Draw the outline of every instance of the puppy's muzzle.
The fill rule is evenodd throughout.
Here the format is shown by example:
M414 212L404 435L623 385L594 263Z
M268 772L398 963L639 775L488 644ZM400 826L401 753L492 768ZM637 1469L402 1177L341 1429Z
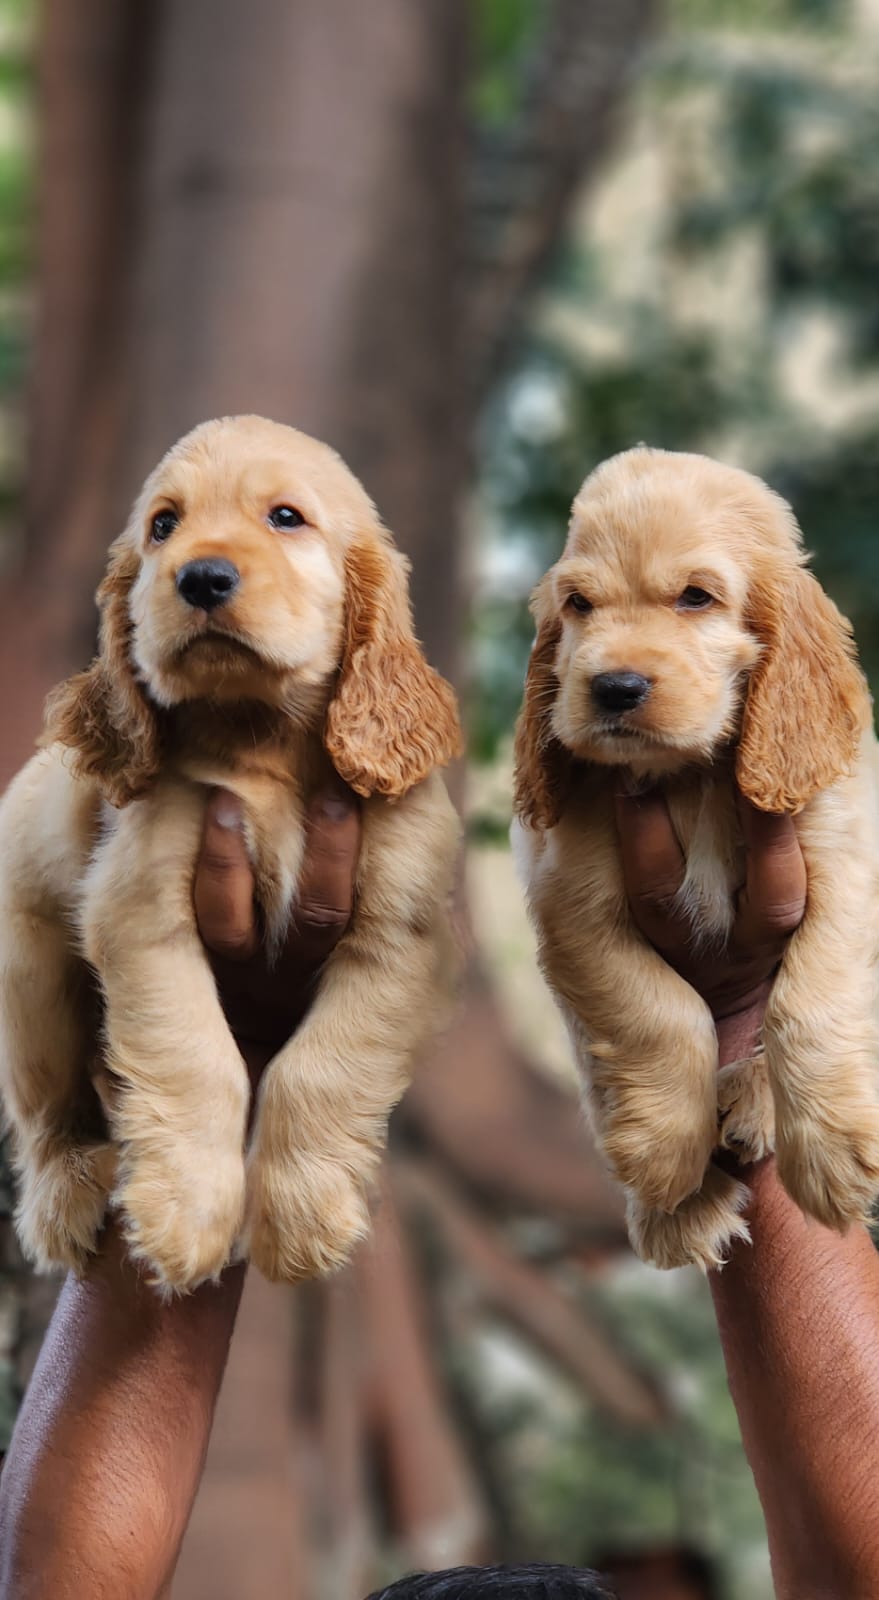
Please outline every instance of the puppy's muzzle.
M196 609L211 611L228 602L239 586L240 576L238 569L228 560L216 558L194 560L181 567L176 576L176 588L186 603Z
M591 685L591 693L596 706L601 712L618 715L634 710L646 700L652 688L652 680L632 671L600 673L593 678Z

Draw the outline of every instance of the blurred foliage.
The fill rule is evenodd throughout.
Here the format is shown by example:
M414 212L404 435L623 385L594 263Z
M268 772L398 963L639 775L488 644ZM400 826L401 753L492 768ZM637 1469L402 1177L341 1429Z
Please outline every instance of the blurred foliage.
M668 11L672 26L694 26L771 29L804 25L838 27L841 15L850 9L845 0L670 0Z
M471 40L472 46L471 107L477 121L489 127L508 122L518 107L523 72L529 49L545 18L549 0L471 0Z
M820 576L855 624L863 660L874 681L879 681L879 292L879 60L861 44L845 7L787 3L770 6L678 0L673 25L645 64L630 126L594 200L559 260L549 298L519 367L486 418L482 493L483 569L477 604L472 722L476 755L492 758L515 717L532 630L526 607L527 589L561 550L571 499L586 473L605 456L639 442L724 456L761 474L792 501Z
M693 1271L670 1278L630 1266L593 1281L583 1295L587 1307L636 1367L652 1373L666 1394L673 1417L666 1429L639 1429L616 1422L547 1373L534 1372L515 1394L490 1379L498 1347L476 1360L469 1374L456 1374L477 1409L490 1448L489 1467L515 1557L600 1566L611 1553L683 1546L707 1556L724 1600L769 1600L771 1591L758 1497L740 1443L737 1419L728 1390L707 1283Z

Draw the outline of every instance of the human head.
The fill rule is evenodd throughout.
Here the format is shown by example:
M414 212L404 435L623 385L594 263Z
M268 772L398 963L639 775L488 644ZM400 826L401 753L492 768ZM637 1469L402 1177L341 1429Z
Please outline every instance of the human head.
M535 1563L524 1565L464 1566L408 1576L373 1594L368 1600L614 1600L613 1594L599 1574L591 1569L558 1564Z

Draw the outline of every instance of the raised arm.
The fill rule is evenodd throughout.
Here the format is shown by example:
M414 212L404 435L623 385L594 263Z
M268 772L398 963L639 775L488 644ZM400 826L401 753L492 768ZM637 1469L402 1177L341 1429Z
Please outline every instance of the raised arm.
M111 1220L83 1279L69 1278L64 1286L23 1406L0 1482L0 1600L155 1600L166 1591L197 1489L244 1280L243 1266L227 1269L218 1285L205 1284L190 1296L164 1303L147 1287L124 1253L118 1228ZM223 1004L254 1077L307 1010L320 968L348 923L359 838L359 815L347 790L318 797L310 813L308 854L295 930L279 966L271 973L261 959L250 872L235 798L219 792L210 802L195 890L199 929L212 952Z
M853 1227L844 1237L806 1219L781 1187L772 1158L738 1173L750 1188L748 1219L754 1243L735 1245L724 1271L709 1274L731 1390L766 1520L776 1591L781 1600L870 1600L879 1593L879 1515L874 1484L879 1463L879 1261L865 1227ZM694 954L671 904L684 868L663 800L654 794L618 801L618 823L631 905L644 934L710 1004L717 1022L721 1066L747 1054L759 1032L766 1000L787 937L801 918L805 903L805 874L792 821L742 809L748 847L747 879L730 948L721 956Z

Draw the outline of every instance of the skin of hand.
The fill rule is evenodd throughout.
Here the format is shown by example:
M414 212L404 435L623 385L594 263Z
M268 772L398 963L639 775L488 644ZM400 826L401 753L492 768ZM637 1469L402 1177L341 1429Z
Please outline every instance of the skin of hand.
M766 1519L775 1588L779 1600L868 1600L879 1594L879 1512L876 1507L875 1476L879 1453L879 1259L865 1227L854 1227L843 1237L804 1217L783 1190L771 1158L739 1172L752 1191L748 1212L753 1244L736 1244L724 1269L709 1275L730 1387ZM661 794L619 797L617 819L625 880L633 914L643 934L709 1004L716 1021L721 1066L746 1054L758 1037L767 998L787 940L802 918L806 902L806 874L792 819L765 815L741 802L747 862L732 938L723 952L694 952L674 898L683 878L683 859Z
M157 1298L127 1257L119 1228L111 1218L85 1276L65 1283L25 1399L0 1482L0 1600L156 1600L166 1594L200 1478L244 1279L244 1266L230 1267L219 1282L167 1303ZM264 959L238 800L223 790L210 795L193 891L199 930L210 955L226 1015L256 1085L261 1070L305 1015L325 961L344 932L352 915L361 826L359 806L351 792L338 782L317 794L308 809L306 854L297 909L286 948L272 969Z
M690 926L676 898L684 879L685 861L661 793L653 789L643 794L618 796L616 806L623 876L633 917L642 934L709 1005L717 1025L722 1065L744 1054L758 1032L773 977L781 961L788 938L802 920L806 903L806 871L792 818L762 813L741 798L740 813L746 852L745 880L736 896L736 915L730 939L723 948L693 949Z

